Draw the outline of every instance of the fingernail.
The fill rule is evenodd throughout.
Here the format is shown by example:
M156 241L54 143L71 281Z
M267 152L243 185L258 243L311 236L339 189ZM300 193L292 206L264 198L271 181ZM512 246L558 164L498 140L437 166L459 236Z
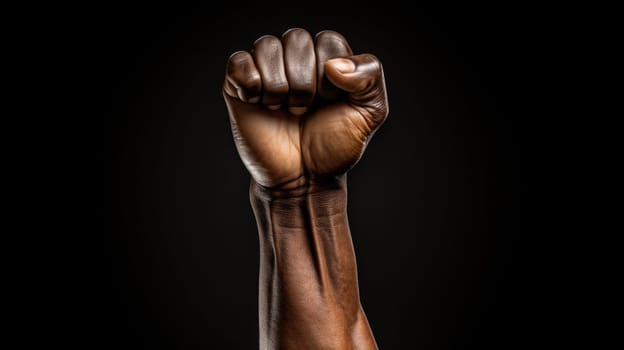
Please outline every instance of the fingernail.
M291 114L299 116L299 115L303 115L307 110L307 107L289 107L288 109Z
M276 110L281 108L281 104L276 104L278 105L267 105L267 109L268 108L271 110Z
M343 58L335 58L337 59L332 59L328 61L337 70L342 73L350 73L355 71L356 67L354 63L351 60Z
M260 97L258 96L254 97L253 97L248 100L249 103L256 103L260 101Z

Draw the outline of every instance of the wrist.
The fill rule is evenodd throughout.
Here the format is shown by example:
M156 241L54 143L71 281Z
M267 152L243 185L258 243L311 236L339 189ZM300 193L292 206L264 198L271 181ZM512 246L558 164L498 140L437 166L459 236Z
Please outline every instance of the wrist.
M339 176L320 178L304 178L296 180L298 186L282 186L269 188L261 185L252 179L250 186L250 201L257 219L264 220L269 220L277 226L304 229L320 226L324 229L329 229L331 225L320 218L331 218L336 222L346 221L347 196L346 175L343 174Z
M307 176L303 175L298 178L273 187L267 187L260 184L251 178L250 190L251 194L264 200L274 201L275 200L286 200L290 199L294 200L312 197L339 195L346 192L346 174L340 174L340 175L320 177L316 176Z

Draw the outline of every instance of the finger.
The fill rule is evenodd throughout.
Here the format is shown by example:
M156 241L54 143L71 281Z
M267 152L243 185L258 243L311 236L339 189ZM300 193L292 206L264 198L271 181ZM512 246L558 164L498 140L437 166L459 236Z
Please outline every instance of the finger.
M253 57L257 68L261 76L263 93L262 99L262 103L273 109L278 109L288 96L289 87L284 67L283 49L280 39L274 36L263 36L254 43Z
M346 39L339 33L327 30L317 33L315 40L315 48L317 63L317 97L318 97L324 100L334 100L340 97L340 90L333 85L327 78L324 73L324 65L327 60L335 58L345 58L353 55L352 51Z
M296 28L288 30L282 37L282 42L284 50L284 58L285 70L290 90L288 100L289 110L294 114L299 115L304 113L313 102L316 89L316 63L313 40L309 33L305 30Z
M368 54L363 54L345 58L337 58L327 61L324 66L326 75L331 83L348 93L351 102L373 112L372 114L375 118L383 120L387 116L388 110L388 104L382 66L380 62L374 55Z
M224 84L224 91L231 96L239 99L244 102L251 103L257 103L260 99L260 94L262 87L262 83L260 75L254 63L252 56L247 51L240 51L231 55L226 66L226 78Z

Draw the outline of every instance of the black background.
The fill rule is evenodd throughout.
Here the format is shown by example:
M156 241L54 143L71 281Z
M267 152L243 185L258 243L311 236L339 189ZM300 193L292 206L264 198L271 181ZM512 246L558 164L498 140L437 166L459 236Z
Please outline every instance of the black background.
M536 214L529 191L538 170L531 160L536 106L539 50L534 29L535 19L516 9L477 8L436 11L391 11L381 5L356 12L347 9L334 15L261 10L240 5L223 8L166 8L101 10L82 17L84 32L76 34L89 85L91 113L81 126L86 144L85 163L91 165L87 195L90 199L84 266L78 267L81 339L91 347L248 349L257 347L257 288L258 254L257 233L247 194L249 176L236 154L221 93L225 61L232 52L250 49L254 40L265 34L279 35L291 27L303 27L313 34L324 29L335 29L348 39L355 53L372 52L383 61L390 103L390 117L375 136L359 165L349 173L349 214L358 263L362 302L381 349L421 349L518 348L531 345L553 332L549 322L552 312L543 306L548 298L537 263L541 254L533 229Z

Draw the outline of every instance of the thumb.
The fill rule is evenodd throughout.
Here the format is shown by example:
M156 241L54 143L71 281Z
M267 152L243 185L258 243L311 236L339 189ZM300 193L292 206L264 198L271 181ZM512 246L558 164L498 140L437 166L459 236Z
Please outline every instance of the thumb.
M340 89L347 92L352 103L360 106L365 107L375 114L374 117L384 119L388 112L388 104L386 95L386 91L382 66L380 62L374 55L368 54L364 54L343 58L339 58L331 59L325 62L325 73L330 82Z

